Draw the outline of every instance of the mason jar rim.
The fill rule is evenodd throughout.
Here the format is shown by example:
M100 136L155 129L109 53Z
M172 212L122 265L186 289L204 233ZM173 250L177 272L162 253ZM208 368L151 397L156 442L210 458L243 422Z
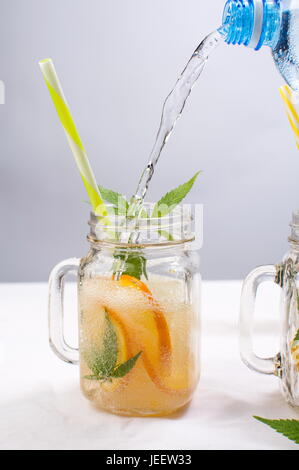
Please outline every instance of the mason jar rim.
M159 247L174 246L195 241L195 234L193 229L194 219L190 205L178 205L168 214L162 217L140 217L138 220L138 225L136 229L132 228L132 222L134 219L128 217L124 214L117 215L108 210L109 214L106 219L101 218L91 211L89 225L91 230L87 240L94 244L106 244L126 248ZM138 232L138 243L129 243L129 237L132 232ZM149 209L152 205L148 203L143 205L145 210ZM113 204L107 204L108 209L112 208Z

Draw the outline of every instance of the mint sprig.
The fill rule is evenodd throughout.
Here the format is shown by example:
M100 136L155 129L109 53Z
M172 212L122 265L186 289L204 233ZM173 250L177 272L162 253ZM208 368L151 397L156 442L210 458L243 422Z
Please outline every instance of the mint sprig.
M95 350L85 355L86 362L93 374L83 377L88 380L99 381L105 382L106 381L110 381L114 378L121 378L127 375L132 370L136 363L142 352L140 352L135 356L131 358L123 364L117 364L117 358L119 350L117 336L114 326L109 316L109 313L106 309L105 314L105 330L103 342L103 347L99 350Z
M140 215L141 217L160 218L169 214L182 202L194 186L200 172L197 172L189 181L166 194L155 204L151 215L149 215L145 209L142 210ZM133 248L130 253L123 254L115 253L114 256L115 260L114 273L118 272L118 268L121 262L123 274L129 275L140 280L143 275L147 280L148 279L147 275L146 260L141 251ZM127 216L130 208L130 202L120 193L102 186L99 186L100 193L105 202L107 202L113 206L109 208L110 213L117 215ZM160 236L164 238L168 241L173 241L173 235L164 230L157 230Z
M132 370L140 356L141 356L142 352L139 352L138 354L130 359L126 362L117 367L116 368L111 375L111 377L116 378L120 378L124 377Z
M89 361L89 368L93 371L94 376L109 377L116 366L118 350L117 334L106 309L105 316L105 330L103 342L103 349L99 352L93 352Z
M152 215L153 218L163 217L167 215L173 211L185 198L191 190L198 177L201 172L197 172L189 181L173 190L169 192L158 201L155 206Z
M297 420L272 420L266 419L256 416L254 416L254 418L262 423L267 425L269 426L277 432L283 435L297 444L299 444L299 421Z
M158 218L167 215L173 211L186 197L193 187L198 177L201 172L199 171L188 181L182 185L165 194L155 205L152 213L150 217L153 218ZM118 214L126 215L128 211L129 207L129 203L125 196L116 191L100 186L99 187L100 192L105 202L112 204L117 211ZM145 212L141 216L149 216Z
M108 189L100 185L99 186L100 193L105 202L107 202L111 204L121 212L125 215L127 213L129 206L129 204L125 197L121 194L110 189Z
M123 266L122 269L122 274L130 276L140 280L143 275L147 279L148 279L146 263L146 258L142 254L141 250L133 250L132 248L131 253L114 254L114 258L116 261L114 268L114 275L119 271L119 265Z

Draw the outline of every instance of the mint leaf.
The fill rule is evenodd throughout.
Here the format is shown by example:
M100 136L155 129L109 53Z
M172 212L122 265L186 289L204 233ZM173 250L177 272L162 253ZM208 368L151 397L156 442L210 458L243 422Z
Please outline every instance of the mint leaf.
M294 342L299 342L299 330L298 330L294 339Z
M96 381L104 380L103 379L101 376L95 375L90 375L88 376L83 377L87 380Z
M109 314L107 310L105 310L106 314L106 319L107 325L103 343L103 350L102 359L104 375L110 376L108 375L114 368L117 362L118 350L118 346L117 335L114 327L110 319Z
M269 426L276 431L281 434L282 434L289 439L293 441L297 444L299 444L299 421L295 420L270 420L255 416L254 417L255 419Z
M121 365L116 368L111 375L111 377L116 378L121 378L125 376L132 370L140 356L141 356L142 352L139 352L138 354Z
M100 194L105 201L115 206L116 209L118 209L118 214L121 215L125 215L128 209L129 205L129 204L124 196L119 193L99 185Z
M106 309L106 327L104 335L103 343L103 347L101 351L94 352L89 356L88 361L88 365L91 370L96 377L99 377L99 380L104 377L109 377L113 371L117 363L118 350L118 346L117 335L108 313Z
M147 262L146 258L142 257L141 256L142 267L142 271L144 276L147 281L148 281L147 266Z
M88 375L84 377L86 380L95 381L100 381L104 382L111 381L116 378L122 378L130 372L135 365L142 352L141 352L121 365L117 365L118 347L118 341L116 332L112 322L111 321L108 310L105 310L105 316L106 324L103 342L103 346L101 350L87 355L85 353L85 359L88 366L93 373L92 375Z
M174 241L174 237L168 232L163 230L158 230L158 234L163 237L168 241Z
M126 263L125 264L122 270L122 274L128 275L136 278L140 280L143 274L147 280L146 263L146 259L138 252L134 252L131 254L117 254L113 256L117 261L119 260ZM116 267L114 273L115 275L118 270Z
M182 202L182 201L187 195L191 190L200 172L199 172L186 183L171 191L161 198L159 202L155 206L153 210L152 217L154 218L163 217L173 211L176 206Z

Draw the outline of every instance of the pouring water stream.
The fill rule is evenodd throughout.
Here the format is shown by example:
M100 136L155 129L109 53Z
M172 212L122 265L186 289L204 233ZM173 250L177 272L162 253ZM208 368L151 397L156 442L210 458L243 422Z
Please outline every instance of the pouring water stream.
M149 162L142 175L135 193L132 198L132 211L134 215L138 214L138 210L144 201L146 195L157 164L159 160L164 147L172 133L178 120L181 116L188 98L190 95L193 87L202 73L208 60L210 55L224 38L221 28L207 36L196 49L173 89L166 99L163 108L161 121L155 144L151 153Z
M161 121L155 144L151 153L149 162L142 174L136 191L132 198L128 212L129 222L129 230L122 237L121 242L128 243L133 245L138 244L139 237L138 228L138 221L140 217L146 195L157 165L164 147L172 133L178 120L181 116L188 98L190 95L193 87L201 75L211 54L225 38L223 27L205 37L193 54L187 65L178 80L174 88L166 99L163 108ZM119 278L126 260L124 260L117 271Z

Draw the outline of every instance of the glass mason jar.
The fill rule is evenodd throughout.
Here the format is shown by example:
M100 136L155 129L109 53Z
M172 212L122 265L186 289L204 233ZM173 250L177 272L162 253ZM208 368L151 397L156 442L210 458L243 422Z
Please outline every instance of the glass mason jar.
M132 245L122 240L129 240L130 226L126 227L124 217L116 215L109 217L109 225L103 225L95 215L91 214L89 239L90 249L85 258L68 260L55 267L50 277L50 296L49 303L50 325L50 344L56 354L67 363L80 364L82 393L97 407L117 414L133 416L157 416L170 414L183 407L191 400L199 379L199 325L200 281L198 250L195 250L191 215L184 213L184 208L177 208L171 216L158 219L148 219L145 214L138 224L138 244ZM66 344L63 320L63 288L65 275L75 271L78 277L79 333L79 351Z
M249 368L260 373L279 376L282 392L286 400L291 406L298 407L299 403L299 274L299 211L295 211L291 225L292 232L289 239L290 249L281 264L259 267L250 274L245 281L243 288L241 302L240 329L240 346L242 359ZM258 288L265 281L273 281L281 287L281 351L274 358L258 358L253 351L253 317L256 297Z

